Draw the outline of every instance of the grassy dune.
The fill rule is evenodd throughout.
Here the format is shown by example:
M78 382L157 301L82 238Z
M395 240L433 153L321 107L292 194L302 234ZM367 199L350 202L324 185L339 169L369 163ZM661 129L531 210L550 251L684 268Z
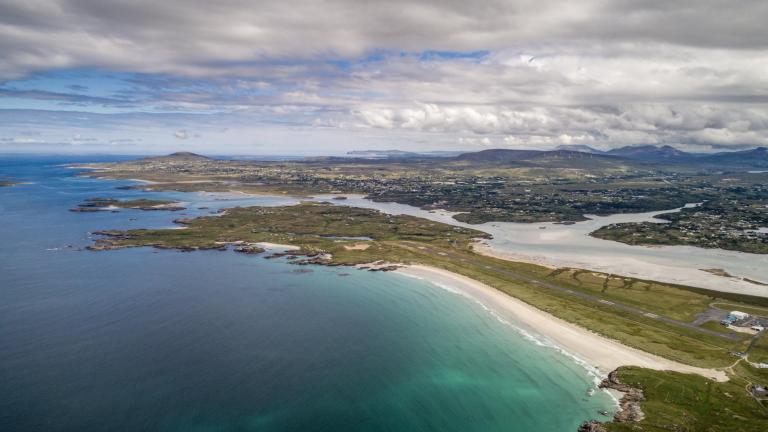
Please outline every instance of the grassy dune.
M741 374L724 383L717 383L695 375L690 375L673 372L661 372L638 368L629 367L618 370L622 382L643 390L646 400L641 406L647 417L639 423L611 423L606 426L609 431L644 431L648 432L689 431L721 431L760 432L765 431L768 424L768 414L766 409L749 396L745 390L750 380L742 376L750 375L752 379L761 379L768 382L768 370L761 372L755 369L741 369ZM759 373L758 377L752 376Z

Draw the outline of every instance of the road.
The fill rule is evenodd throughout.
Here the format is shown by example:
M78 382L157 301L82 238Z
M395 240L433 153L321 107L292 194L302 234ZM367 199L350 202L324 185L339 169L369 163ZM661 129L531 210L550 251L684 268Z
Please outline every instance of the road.
M637 307L607 300L597 296L573 290L551 283L527 276L506 268L500 267L464 254L455 253L448 250L433 247L419 243L409 242L403 242L399 245L408 249L427 252L494 272L506 279L532 284L577 298L598 304L602 307L609 307L624 312L663 322L670 325L729 340L736 341L742 340L739 335L719 332L700 327L694 324L655 314Z

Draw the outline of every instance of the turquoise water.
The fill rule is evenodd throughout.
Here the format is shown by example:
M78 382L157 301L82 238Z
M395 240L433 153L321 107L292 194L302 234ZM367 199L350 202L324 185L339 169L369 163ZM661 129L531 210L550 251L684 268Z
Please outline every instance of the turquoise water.
M66 210L89 196L146 197L147 193L114 189L129 183L73 177L75 171L56 166L66 158L0 158L0 176L13 176L32 183L0 190L0 431L573 431L582 420L599 417L597 411L612 408L612 400L600 391L588 397L594 378L564 355L528 340L470 300L422 281L397 274L317 267L306 273L283 261L226 252L185 253L144 249L92 252L77 250L90 242L88 233L97 229L166 226L181 213L126 211L115 213L71 213ZM190 201L185 217L209 213L213 208L247 204L199 194L152 194ZM272 199L263 204L280 204L288 200Z

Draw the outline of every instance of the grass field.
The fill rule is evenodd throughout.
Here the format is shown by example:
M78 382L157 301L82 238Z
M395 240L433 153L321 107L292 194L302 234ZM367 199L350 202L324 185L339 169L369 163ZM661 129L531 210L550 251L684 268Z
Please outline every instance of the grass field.
M749 360L755 363L768 363L768 337L764 331L759 337L755 339L750 347L749 352ZM768 382L764 383L768 385Z
M606 425L609 431L640 431L653 432L686 431L731 432L764 432L768 424L768 409L754 400L745 390L750 380L742 377L747 375L752 379L763 379L768 381L768 371L758 377L754 376L759 370L742 368L739 375L735 375L730 381L722 383L714 382L699 376L672 372L663 372L631 367L619 368L619 376L622 382L643 390L646 400L641 406L646 418L638 423L610 423Z

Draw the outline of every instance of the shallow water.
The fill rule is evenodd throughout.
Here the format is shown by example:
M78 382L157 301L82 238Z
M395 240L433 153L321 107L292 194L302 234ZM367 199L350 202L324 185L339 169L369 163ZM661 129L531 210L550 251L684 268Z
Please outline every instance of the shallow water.
M632 222L666 222L653 216L678 210L672 209L663 211L603 216L587 215L590 219L570 225L551 223L520 223L494 222L472 225L460 222L452 218L455 213L441 210L427 211L413 206L388 202L375 202L356 195L348 195L344 201L333 200L333 194L313 198L318 201L326 201L336 205L356 206L375 209L392 214L407 214L437 221L481 230L492 234L493 239L485 243L496 253L509 259L540 263L546 265L575 267L627 276L706 288L721 291L747 294L768 297L768 286L749 282L745 278L768 284L768 255L684 246L635 246L592 237L588 234L609 224ZM279 196L250 196L242 194L203 194L200 199L208 196L213 206L221 205L222 196L232 200L237 205L285 205L299 202L294 198ZM702 270L711 268L722 269L735 277L722 277Z
M30 183L0 190L0 431L196 431L200 430L309 431L428 431L566 431L614 404L604 392L586 396L595 379L572 359L547 346L538 345L467 298L402 275L313 266L308 274L283 261L217 251L185 253L144 248L102 252L78 251L91 242L88 233L98 229L172 226L171 219L202 214L254 201L215 194L151 194L113 189L129 183L73 177L74 171L53 165L66 159L14 158L0 159L0 175L11 175ZM190 204L184 212L122 212L74 213L66 211L86 198L95 196L125 198L150 197L179 199ZM290 199L261 197L261 204L288 204Z
M482 230L492 235L493 239L485 243L495 252L508 258L556 266L568 266L634 277L707 288L715 290L748 294L768 297L768 286L754 284L740 278L747 278L768 283L768 255L743 253L718 249L708 249L685 246L666 246L656 247L634 246L592 237L588 234L608 224L628 222L665 222L653 217L673 210L656 212L602 216L588 215L589 220L569 225L550 223L518 223L496 222L474 225L459 222L452 218L453 213L442 211L427 211L411 206L393 203L378 203L358 197L349 197L343 204L377 209L394 214L408 214L446 223ZM728 278L711 274L701 269L721 268L738 277Z

